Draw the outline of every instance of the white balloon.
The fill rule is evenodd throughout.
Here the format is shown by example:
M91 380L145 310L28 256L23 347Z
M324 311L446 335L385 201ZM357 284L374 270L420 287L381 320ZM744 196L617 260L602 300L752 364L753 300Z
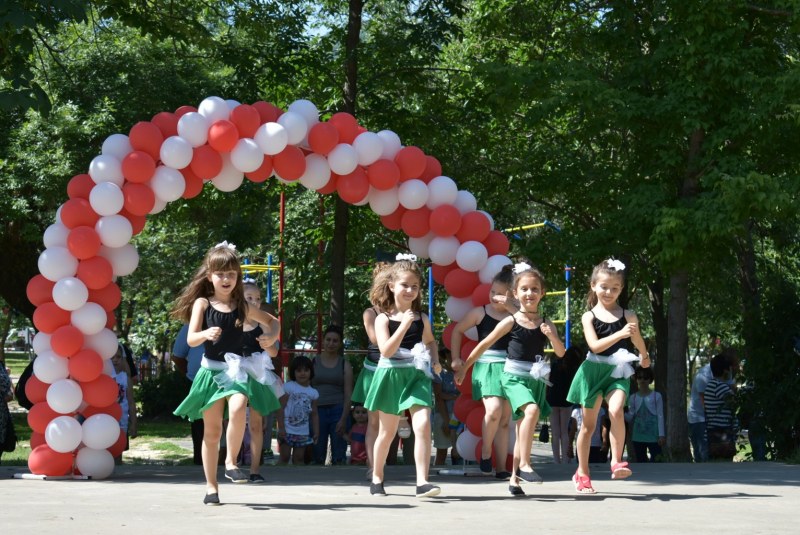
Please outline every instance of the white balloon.
M156 196L153 208L147 213L151 215L159 213L164 210L168 202L157 197Z
M372 132L363 132L356 137L352 144L358 155L358 163L363 166L369 165L380 159L383 151L383 144L380 137L376 134Z
M101 154L92 160L89 167L89 174L95 183L98 184L105 182L111 182L121 187L124 181L124 178L121 167L121 161L114 156Z
M304 174L300 177L299 182L309 189L317 190L328 184L331 174L331 170L325 157L315 153L311 153L306 156L306 168Z
M104 360L103 363L103 369L102 373L108 376L113 378L116 374L116 372L113 364L110 359L108 360Z
M382 159L393 160L395 156L400 150L402 147L401 141L398 135L394 132L390 130L383 130L376 133L381 140L383 148L380 158Z
M288 144L297 145L301 143L308 133L309 128L308 124L302 115L288 110L277 119L277 123L284 127L287 133Z
M478 271L486 265L488 257L487 251L484 245L476 241L467 241L460 245L456 257L456 261L461 269L472 272Z
M75 412L78 408L82 400L83 395L80 385L75 381L71 379L61 379L51 384L47 390L46 397L48 405L55 411L61 414L67 414Z
M129 243L121 247L113 248L105 246L101 246L99 254L111 262L113 275L118 277L128 275L134 272L138 265L139 259L138 253L133 245Z
M329 153L327 157L331 170L335 173L341 175L346 175L354 171L358 165L358 154L351 144L340 143Z
M80 445L82 438L82 428L80 423L72 416L59 416L50 421L47 426L44 435L46 443L52 450L62 453L68 453L73 451Z
M90 192L89 201L92 208L98 215L103 216L117 214L123 208L124 202L124 195L120 186L111 182L103 182L94 186Z
M476 461L475 450L481 438L473 434L468 430L464 430L458 437L456 443L456 448L459 454L464 459L468 461Z
M55 283L52 292L54 303L64 310L71 311L79 309L88 301L88 289L82 281L75 277L64 277Z
M51 335L40 331L34 337L32 341L32 346L33 350L36 355L40 355L46 351L51 351Z
M107 478L113 473L115 466L115 462L111 453L105 449L96 449L88 447L84 447L79 450L76 456L76 466L82 474L90 477L95 480L99 480Z
M475 341L477 341L479 335L476 327L474 326L466 330L464 334L469 339Z
M108 319L107 313L101 305L93 302L87 302L81 307L71 312L71 324L81 331L85 335L90 335L97 334L104 329Z
M208 138L208 131L210 127L209 121L202 115L196 112L189 112L180 117L177 128L179 136L187 141L193 147L198 147L205 144Z
M479 212L484 214L486 216L490 223L490 230L494 230L495 228L495 223L493 217L487 212L482 210L478 210Z
M401 183L398 192L399 202L407 209L412 210L421 208L426 205L429 195L428 187L423 181L416 179L412 179Z
M129 138L127 135L117 133L110 136L103 142L101 152L102 155L108 155L115 158L121 162L127 154L133 151Z
M61 218L62 208L63 210L63 204L57 208L54 220L54 223L63 225L63 222Z
M244 138L239 140L230 154L231 162L235 168L244 173L252 172L258 169L263 164L264 156L263 152L253 139L248 138Z
M237 107L241 105L241 103L233 99L225 99L225 102L228 107L229 110L231 111Z
M452 264L456 260L456 256L459 249L460 243L458 239L453 236L444 237L436 236L431 242L429 248L429 257L433 263L445 266Z
M214 186L221 191L228 192L236 190L244 182L244 174L233 165L229 154L221 154L223 165L219 174L213 178L211 180Z
M104 449L110 447L118 440L120 433L120 429L119 422L113 417L104 413L98 413L87 418L82 425L83 429L82 438L83 443L87 446L94 449Z
M429 195L427 203L428 208L432 210L439 206L449 204L454 204L458 195L458 189L456 184L451 178L444 176L440 176L433 179L427 184L429 191Z
M368 204L370 195L369 194L369 190L368 192L361 200L356 202L357 203L353 203L354 206L363 206L367 204Z
M445 311L448 317L453 321L460 322L473 307L472 301L470 297L464 298L458 298L449 296L445 304Z
M287 111L297 114L303 118L309 129L314 125L319 122L319 112L316 106L311 101L304 99L297 99L288 106Z
M198 107L198 113L204 117L205 117L209 124L210 125L217 121L230 119L230 109L227 104L221 97L211 96L203 100Z
M464 190L459 190L454 204L459 211L463 215L471 211L475 211L477 207L477 203L476 199L472 193L468 191Z
M286 147L288 143L289 135L287 131L281 124L274 122L267 122L259 127L254 136L254 140L264 154L271 155L275 155L283 151Z
M189 165L193 157L193 149L191 143L185 139L179 136L169 136L162 144L160 150L160 158L163 164L174 169L183 169Z
M48 350L38 354L37 358L33 362L33 374L41 381L48 384L51 384L59 380L67 378L69 374L68 365L68 360L57 355L54 351Z
M185 190L185 180L182 174L178 171L170 167L162 166L158 166L153 176L150 181L150 186L157 198L167 202L171 202L181 198Z
M84 347L95 351L105 360L109 360L117 352L118 346L118 340L116 334L108 328L105 328L97 333L85 337Z
M46 248L55 247L66 247L68 236L71 230L61 223L53 223L45 231L43 237L43 243Z
M95 230L99 236L102 244L112 248L122 247L131 240L133 233L133 229L129 219L119 214L101 217L94 226Z
M429 247L435 235L431 232L430 232L422 237L417 238L413 237L408 237L408 245L411 252L419 258L429 258Z
M388 190L380 190L370 187L368 198L369 205L373 212L380 216L389 215L396 211L399 206L398 189L394 187Z
M65 277L69 277L73 276L77 273L78 261L69 251L66 247L60 247L59 246L46 248L40 255L37 263L40 273L49 280L55 282Z
M480 283L491 283L494 278L501 270L503 266L513 264L512 260L503 255L493 255L487 259L486 263L483 268L480 269L479 274Z

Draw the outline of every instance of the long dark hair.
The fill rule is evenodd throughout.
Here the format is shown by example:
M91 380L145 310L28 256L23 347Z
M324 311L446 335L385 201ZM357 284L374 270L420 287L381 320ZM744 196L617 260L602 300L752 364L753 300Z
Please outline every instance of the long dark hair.
M620 278L624 288L625 283L625 270L620 270L610 266L607 259L594 267L590 279L590 288L586 295L586 300L587 310L591 310L596 306L598 302L596 293L592 290L591 286L594 285L601 273L611 276L616 276Z

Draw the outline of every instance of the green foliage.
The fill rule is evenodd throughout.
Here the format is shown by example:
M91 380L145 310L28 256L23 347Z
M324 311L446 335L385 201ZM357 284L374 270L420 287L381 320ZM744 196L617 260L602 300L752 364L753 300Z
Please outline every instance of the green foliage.
M188 394L191 384L182 373L173 371L160 374L156 377L142 381L135 392L137 405L141 406L141 414L143 418L169 418L180 403Z

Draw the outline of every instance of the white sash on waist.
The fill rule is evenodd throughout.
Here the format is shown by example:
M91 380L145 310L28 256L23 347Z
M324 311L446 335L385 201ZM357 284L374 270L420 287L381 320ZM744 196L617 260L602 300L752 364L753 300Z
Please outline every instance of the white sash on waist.
M507 351L503 350L498 350L488 349L478 358L477 362L488 364L495 363L501 363L506 361Z
M506 359L504 367L504 372L522 377L530 376L534 379L542 382L549 386L553 386L549 380L549 376L551 369L549 363L540 355L536 355L536 362L521 361L512 359Z
M640 357L632 353L624 348L620 348L611 355L607 356L600 355L590 352L587 353L587 361L614 366L614 370L610 376L614 378L628 378L636 373L630 363L639 361Z
M421 371L432 380L433 376L431 369L431 356L426 346L422 343L418 343L410 350L403 348L399 348L395 354L390 357L383 356L382 354L376 368L409 367L414 367Z
M365 359L364 363L363 364L363 368L373 372L377 370L377 365Z
M220 388L228 389L235 383L247 383L248 375L261 384L269 387L279 399L284 393L280 379L274 372L272 360L266 352L256 352L247 357L228 352L224 354L225 362L208 360L204 355L201 361L201 366L211 370L223 372L214 376L214 381Z

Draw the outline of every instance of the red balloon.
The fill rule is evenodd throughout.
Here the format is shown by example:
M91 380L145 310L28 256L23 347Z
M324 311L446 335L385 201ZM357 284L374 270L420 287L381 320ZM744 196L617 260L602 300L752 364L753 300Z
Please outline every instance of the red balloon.
M28 412L27 419L28 425L33 431L44 434L46 428L50 421L62 415L53 410L45 401L40 401L42 402L35 403Z
M35 307L52 300L52 290L55 284L55 282L49 280L40 274L36 274L28 283L26 289L26 295L28 299Z
M445 346L448 350L451 349L451 344L452 334L457 324L456 322L449 322L445 327L442 332L442 340Z
M138 183L144 183L150 180L155 172L156 166L155 160L151 155L144 151L133 151L125 156L121 163L123 175L129 182Z
M80 174L74 176L69 182L67 186L67 192L70 199L79 198L88 199L92 189L96 185L89 174Z
M490 292L492 284L490 283L485 283L477 286L472 293L471 297L473 305L478 306L482 306L490 304Z
M469 272L457 267L446 275L444 285L448 295L459 298L471 297L473 291L480 283L479 277L477 272Z
M80 226L85 226L94 227L99 218L99 216L92 208L88 200L76 197L67 201L62 205L61 214L61 220L66 227L71 229Z
M116 326L116 318L115 314L111 313L107 313L107 319L106 328L110 330L113 330Z
M482 453L483 439L480 439L476 445L475 452L475 459L481 459ZM494 445L492 445L491 454L491 458L492 466L495 466L496 460L496 456L495 452ZM513 460L513 455L512 458Z
M497 230L493 230L489 234L486 239L482 241L483 245L486 247L488 256L501 255L506 255L509 251L510 245L507 237L501 232Z
M230 116L230 120L236 127L241 137L246 138L252 138L261 124L261 118L257 109L250 105L246 104L241 104L232 110Z
M401 225L402 229L408 236L417 238L425 236L430 230L430 218L431 210L425 206L414 210L407 210L403 215L401 219Z
M52 350L57 354L63 357L70 357L76 354L82 348L84 341L84 335L80 330L72 325L65 325L60 327L52 334L50 342Z
M201 193L204 184L203 179L199 177L193 172L189 166L188 166L180 171L185 179L185 188L182 197L185 199L190 199L195 197Z
M108 312L112 311L118 307L121 301L121 292L118 286L113 281L109 284L101 289L89 289L89 301L99 304Z
M69 374L72 379L81 382L89 382L98 378L103 370L104 364L100 355L95 351L91 349L83 349L70 357L68 362Z
M430 229L438 236L447 237L455 235L461 227L461 216L459 211L454 205L441 205L433 210L430 215Z
M124 208L132 214L143 216L148 215L155 205L155 194L148 184L126 182L122 188L124 199Z
M328 122L321 122L314 125L310 130L308 136L308 142L312 151L323 156L327 156L330 152L339 142L340 137L339 132L335 125Z
M96 379L88 382L79 382L83 393L83 400L89 405L100 407L104 407L113 403L117 400L118 390L118 386L115 380L108 375L102 374Z
M33 323L37 330L50 334L60 327L70 322L70 312L62 309L52 301L43 303L36 308L33 315Z
M359 166L352 172L346 175L340 176L338 181L337 188L339 196L342 200L351 204L357 203L363 200L369 192L369 181L363 168Z
M402 216L407 210L404 206L399 206L393 213L385 216L381 216L380 219L382 223L387 229L396 231L402 229Z
M260 183L266 181L271 175L273 171L273 158L269 155L264 155L264 159L260 167L254 171L245 173L245 177L255 183Z
M115 402L107 406L103 407L87 406L81 412L85 419L97 414L107 414L113 417L117 420L120 420L122 416L122 409L119 403Z
M113 457L118 457L122 454L125 449L127 445L127 435L124 430L120 429L120 435L116 442L111 446L106 449L111 453Z
M351 144L358 135L358 124L356 119L351 114L344 112L337 112L327 121L336 128L339 134L339 143L346 143Z
M478 211L472 211L462 215L461 226L455 236L463 243L467 241L476 241L481 242L486 239L491 231L491 224L486 216L482 213Z
M198 112L197 108L193 106L184 105L175 110L175 114L178 118L178 119L187 113L194 112Z
M218 152L223 153L231 152L236 145L239 139L239 132L236 126L231 122L227 120L218 120L211 125L208 132L208 145Z
M400 180L404 181L407 180L420 177L424 171L426 166L426 160L424 152L416 146L405 146L395 156L394 160L398 167L400 172Z
M432 264L433 275L434 281L440 285L444 285L446 278L447 274L458 267L457 263L454 262L446 266L444 266L437 264Z
M419 178L427 184L429 182L434 178L442 175L442 168L440 162L434 157L426 154L426 163L425 168L423 172Z
M471 351L477 346L477 342L468 338L463 337L461 347L461 359L465 361L469 358Z
M462 395L467 397L472 398L472 373L475 366L471 366L467 371L461 385L456 385L457 388Z
M72 470L74 459L72 452L62 453L52 450L47 444L42 444L35 448L30 454L28 458L28 467L32 474L52 476L62 476L70 474Z
M90 290L101 290L110 284L113 277L113 269L109 260L101 256L96 256L91 258L80 261L76 275L86 286Z
M482 404L478 407L474 407L469 413L465 422L464 422L468 430L476 436L482 436L482 427L486 411Z
M86 226L80 226L72 229L67 238L67 247L71 254L79 259L85 259L95 256L99 252L101 245L101 240L94 228Z
M283 110L273 104L262 101L256 101L252 106L258 111L261 124L269 122L276 122L279 117L283 114Z
M139 234L144 228L146 224L146 215L141 215L133 214L124 208L118 214L127 218L131 224L132 228L132 235Z
M332 172L330 178L326 185L316 190L320 194L325 195L334 193L338 187L338 181L340 176Z
M41 445L46 444L46 441L44 435L40 433L32 432L30 438L29 444L32 451Z
M306 165L305 156L300 148L289 144L285 149L271 159L275 173L285 180L290 181L298 180L304 173L306 169Z
M474 409L483 406L481 401L472 400L470 397L464 396L459 396L455 401L453 411L456 418L461 422L465 422L470 412Z
M380 159L370 165L367 172L370 184L376 189L381 190L388 190L394 187L400 179L400 171L396 163L390 160Z
M129 137L130 143L134 150L146 152L156 161L160 159L160 148L164 140L164 136L158 126L150 122L142 121L133 126L129 133Z
M32 374L30 375L28 380L25 384L25 395L31 403L35 405L46 400L46 394L50 384L42 382L39 378Z
M208 145L204 145L194 148L193 158L190 164L191 171L198 177L202 179L211 179L215 177L221 172L223 164L222 158L218 152Z
M169 137L178 135L177 127L179 118L176 114L168 112L160 112L151 118L151 122L157 126L165 139Z

